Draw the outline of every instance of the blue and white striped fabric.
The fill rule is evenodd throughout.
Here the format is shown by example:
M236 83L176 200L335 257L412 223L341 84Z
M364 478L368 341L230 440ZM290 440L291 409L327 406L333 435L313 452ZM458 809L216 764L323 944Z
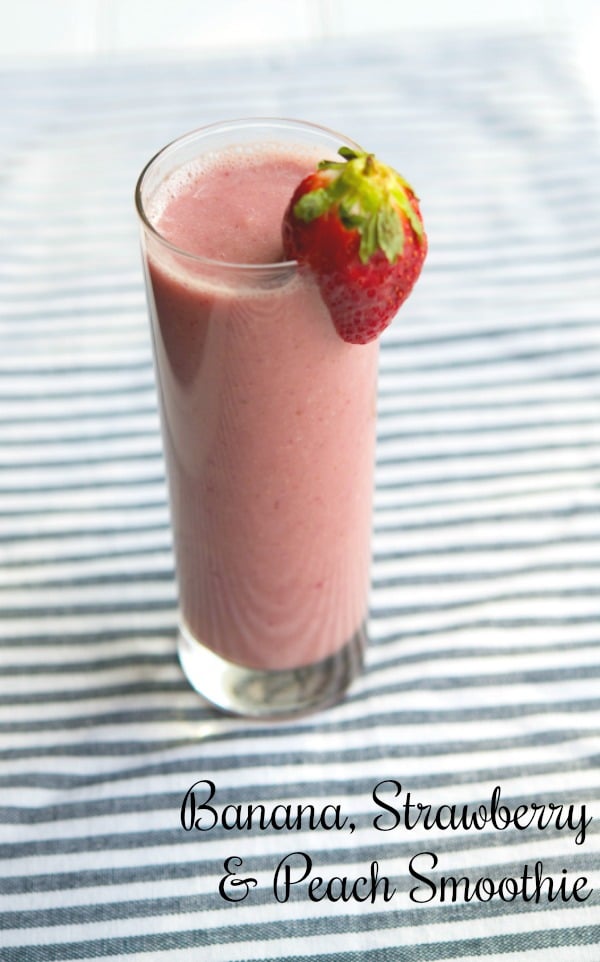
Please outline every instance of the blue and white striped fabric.
M357 47L340 45L193 63L120 63L2 71L0 414L0 957L3 962L139 959L149 962L476 962L598 962L600 955L600 155L595 121L566 46L546 37L439 33ZM231 116L297 116L343 130L401 169L421 195L432 248L423 279L382 345L370 650L367 671L342 705L298 723L268 726L223 718L204 705L183 679L175 657L175 589L150 344L132 199L135 177L152 152L185 130ZM214 783L217 816L226 805L338 806L347 823L341 831L322 827L185 830L180 815L186 792L195 782L198 806ZM312 858L312 876L368 876L375 862L394 896L385 902L381 883L374 901L311 900L306 883L296 884L288 902L275 898L275 867L295 851L295 878ZM492 882L472 893L479 878L521 878L538 865L555 882L536 898L488 896ZM495 788L510 817L534 824L447 827L451 812L490 810ZM242 858L238 876L257 881L239 903L226 901L225 860ZM405 824L427 804L438 826ZM453 902L441 876L465 877Z

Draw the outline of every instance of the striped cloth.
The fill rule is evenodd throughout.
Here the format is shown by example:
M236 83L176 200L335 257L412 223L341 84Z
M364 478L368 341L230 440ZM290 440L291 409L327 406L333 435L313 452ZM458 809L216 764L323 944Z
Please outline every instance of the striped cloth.
M567 45L551 37L438 33L357 46L344 44L184 63L117 62L2 71L0 415L0 957L3 962L139 958L148 962L396 962L515 962L598 962L600 958L600 214L598 132ZM224 118L249 115L301 117L343 130L401 169L419 190L432 246L423 279L382 345L372 601L368 670L342 705L297 723L270 726L223 718L205 706L184 681L175 657L175 588L152 362L132 197L136 175L152 152L185 130ZM223 827L261 803L270 822L304 804L331 821L338 805L341 829L310 826L305 809L301 829ZM323 877L310 894L306 879L284 892L282 860L292 853L290 879ZM369 888L352 881L379 873L373 900L357 901ZM225 863L255 884L232 887ZM533 897L536 870L554 881L542 883ZM213 784L215 816L204 807Z

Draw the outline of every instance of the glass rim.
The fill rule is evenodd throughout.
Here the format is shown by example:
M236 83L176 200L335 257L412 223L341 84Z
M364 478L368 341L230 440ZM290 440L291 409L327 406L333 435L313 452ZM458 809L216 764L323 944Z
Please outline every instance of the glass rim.
M299 266L296 259L266 263L249 263L218 260L185 250L170 241L160 233L148 218L143 202L142 195L145 180L151 169L162 157L197 137L214 132L256 127L269 127L273 129L295 128L321 133L332 139L338 139L340 146L345 145L361 151L360 145L337 131L320 124L293 118L267 117L237 118L215 122L191 130L173 139L153 154L143 168L137 180L134 195L136 211L143 227L162 245L177 256L184 257L213 270L232 271L239 271L257 275L264 272L289 271Z

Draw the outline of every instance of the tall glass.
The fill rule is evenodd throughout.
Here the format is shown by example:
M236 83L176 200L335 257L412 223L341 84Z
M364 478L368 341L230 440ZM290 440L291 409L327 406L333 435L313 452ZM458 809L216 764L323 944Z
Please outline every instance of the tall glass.
M313 280L292 261L269 264L224 263L190 253L161 236L152 204L158 189L179 169L204 154L257 144L314 147L317 156L334 158L340 145L357 146L345 137L317 126L296 121L260 119L229 122L196 130L164 148L145 166L136 188L170 500L180 611L178 654L190 684L213 704L228 712L259 718L289 717L337 702L361 669L366 641L376 407L377 343L351 346L338 336Z

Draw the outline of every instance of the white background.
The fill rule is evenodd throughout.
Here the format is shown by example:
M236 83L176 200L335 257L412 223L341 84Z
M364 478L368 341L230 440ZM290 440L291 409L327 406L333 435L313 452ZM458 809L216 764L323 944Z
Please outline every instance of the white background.
M173 56L194 52L206 54L247 47L285 46L330 37L367 37L426 27L521 26L524 30L563 27L576 33L586 50L593 70L600 55L600 3L596 0L0 0L0 61L11 65L32 58L83 57L125 54Z

